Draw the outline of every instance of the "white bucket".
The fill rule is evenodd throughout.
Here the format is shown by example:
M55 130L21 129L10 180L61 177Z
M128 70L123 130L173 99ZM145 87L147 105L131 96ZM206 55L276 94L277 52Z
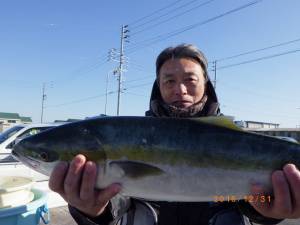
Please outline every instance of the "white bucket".
M22 205L26 205L28 203L33 200L34 196L33 192L32 194L31 188L33 184L33 180L31 178L14 176L3 176L1 177L0 178L0 208L5 208L14 207Z

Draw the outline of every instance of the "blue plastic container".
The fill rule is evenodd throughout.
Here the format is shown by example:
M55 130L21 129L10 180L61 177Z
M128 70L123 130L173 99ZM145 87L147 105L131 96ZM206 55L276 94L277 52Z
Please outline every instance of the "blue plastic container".
M47 224L50 222L48 209L47 206L47 194L41 190L35 189L30 190L34 193L34 197L33 201L32 201L26 205L10 208L8 208L0 209L0 225L30 225ZM42 222L44 223L39 223Z

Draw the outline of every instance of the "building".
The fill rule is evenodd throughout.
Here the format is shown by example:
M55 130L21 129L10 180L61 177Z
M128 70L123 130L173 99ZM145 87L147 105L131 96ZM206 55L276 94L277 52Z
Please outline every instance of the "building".
M286 137L290 137L300 142L300 128L263 128L259 129L247 128L244 130L251 131L268 135L275 136Z
M275 123L262 122L252 121L234 121L235 124L240 127L247 131L250 131L267 135L274 136L285 137L289 137L294 139L300 142L300 128L279 128L279 124Z
M15 125L20 124L27 124L32 123L32 119L29 117L23 117L18 114L19 113L14 113L0 112L0 132L2 132L7 129Z
M60 123L63 122L61 123L69 122L67 123L73 122L77 122L82 120L80 119L69 119L65 120L54 120L54 123Z
M273 123L264 122L252 121L235 121L235 124L240 127L245 128L254 129L269 128L267 129L275 128L279 128L279 124Z

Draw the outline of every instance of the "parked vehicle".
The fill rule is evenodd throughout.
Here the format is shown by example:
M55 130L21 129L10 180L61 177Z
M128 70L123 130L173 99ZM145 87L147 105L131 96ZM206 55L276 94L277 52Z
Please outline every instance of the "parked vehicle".
M38 133L45 130L62 124L63 123L44 123L42 124L21 124L14 126L0 134L0 162L7 162L14 161L10 154L13 147L17 142L24 138Z

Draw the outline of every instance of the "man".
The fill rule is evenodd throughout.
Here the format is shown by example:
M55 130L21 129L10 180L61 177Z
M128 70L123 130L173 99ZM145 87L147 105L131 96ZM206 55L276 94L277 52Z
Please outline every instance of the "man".
M69 166L63 163L58 165L52 173L49 183L50 188L60 194L69 204L70 212L78 224L120 224L133 225L137 224L146 225L160 224L169 225L237 225L250 224L251 221L262 224L276 224L283 218L300 218L300 190L300 172L292 165L286 165L282 170L273 172L272 179L274 194L274 199L270 204L258 202L250 204L244 201L232 202L201 202L197 203L165 202L148 202L116 195L121 189L120 184L113 184L103 190L94 190L97 169L93 162L86 162L85 156L77 155ZM156 72L157 76L153 86L150 103L150 110L146 112L146 116L163 117L188 117L217 116L220 110L216 94L207 74L207 62L203 54L194 45L179 45L174 48L170 47L161 52L156 61ZM257 185L252 187L253 195L257 195L264 191Z

